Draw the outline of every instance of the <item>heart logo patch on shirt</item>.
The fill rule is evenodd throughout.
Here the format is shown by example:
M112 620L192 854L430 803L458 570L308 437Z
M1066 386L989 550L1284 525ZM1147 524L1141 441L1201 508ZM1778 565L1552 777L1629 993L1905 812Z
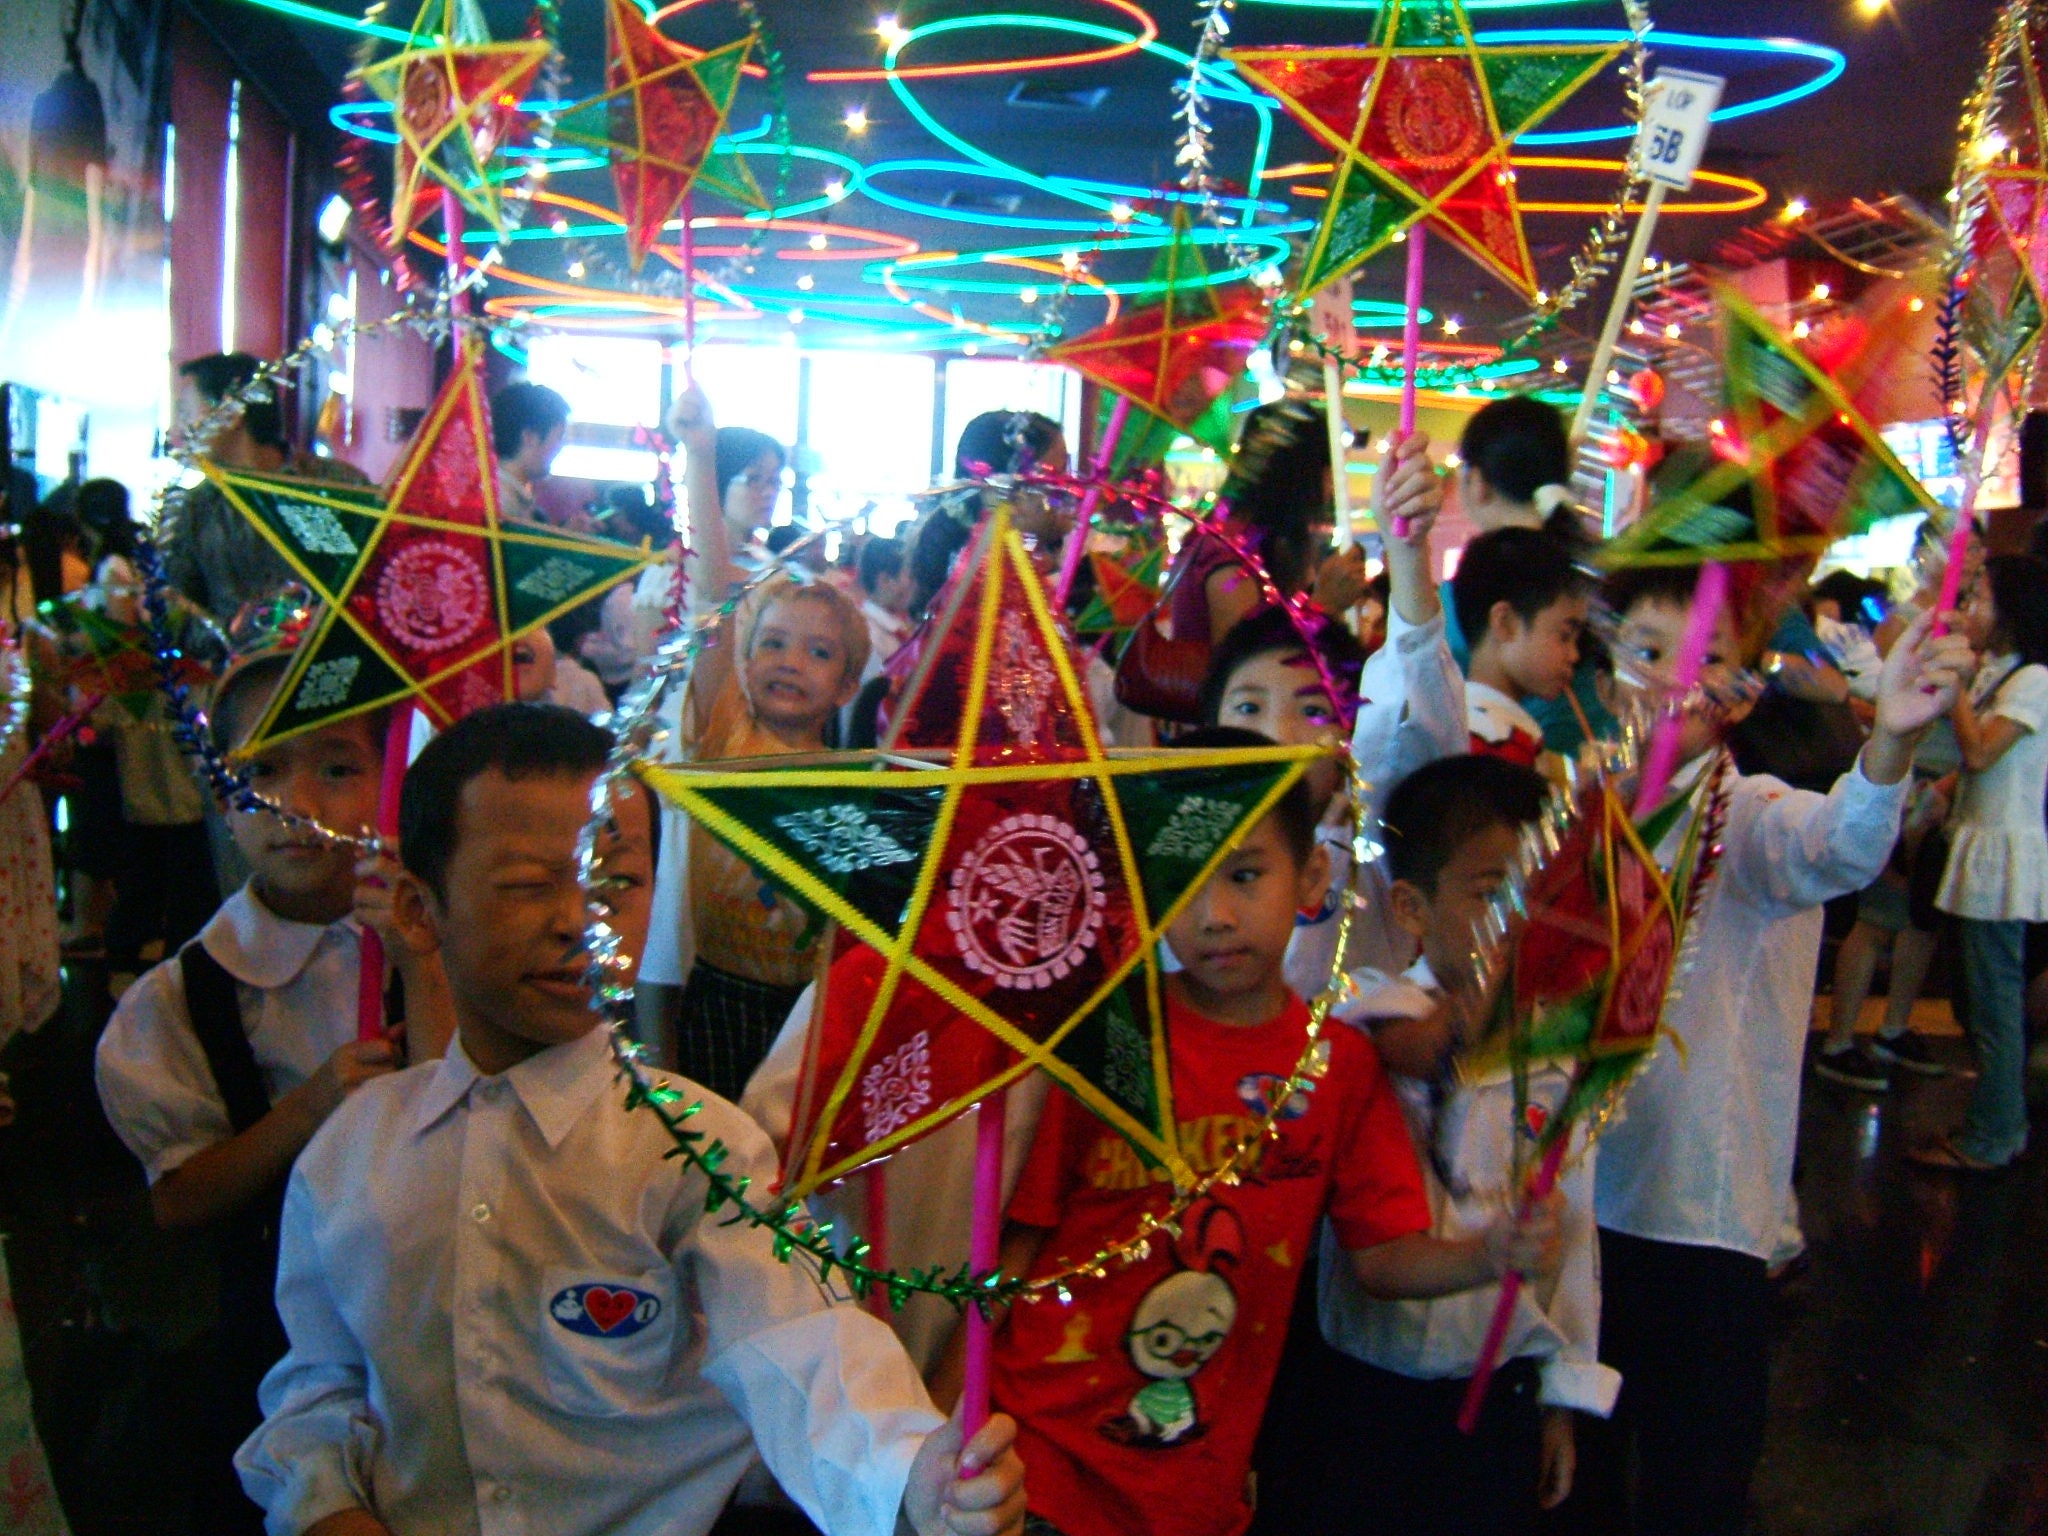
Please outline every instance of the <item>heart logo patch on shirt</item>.
M590 1282L573 1285L560 1290L550 1302L550 1313L554 1320L569 1331L593 1337L622 1338L637 1333L658 1318L663 1304L658 1296L627 1286Z
M1524 1117L1528 1132L1532 1138L1540 1138L1549 1121L1549 1112L1545 1106L1533 1103L1525 1106Z

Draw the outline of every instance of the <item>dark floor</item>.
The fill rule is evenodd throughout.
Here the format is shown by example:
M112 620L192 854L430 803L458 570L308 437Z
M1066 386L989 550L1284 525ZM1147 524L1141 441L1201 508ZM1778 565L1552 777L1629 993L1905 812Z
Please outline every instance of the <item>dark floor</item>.
M1785 1286L1769 1443L1758 1484L1756 1529L1768 1536L1997 1536L2048 1532L2048 1217L2039 1150L2008 1174L1964 1179L1912 1171L1899 1151L1956 1112L1965 1082L1912 1083L1884 1102L1809 1083L1799 1185L1812 1266ZM68 1010L37 1035L17 1038L0 1057L21 1107L17 1126L0 1134L0 1214L36 1403L55 1478L76 1536L195 1536L183 1514L184 1460L161 1408L192 1386L183 1349L206 1323L204 1256L151 1230L139 1173L104 1125L91 1084L91 1045L105 1012L101 971L80 969ZM1968 1056L1960 1040L1939 1044L1958 1063Z

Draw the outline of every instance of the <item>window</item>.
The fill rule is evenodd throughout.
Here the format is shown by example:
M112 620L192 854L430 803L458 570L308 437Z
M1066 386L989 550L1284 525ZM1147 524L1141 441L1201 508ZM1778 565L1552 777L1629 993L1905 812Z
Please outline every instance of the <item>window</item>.
M709 397L719 426L746 426L766 433L786 446L793 444L798 434L800 361L795 348L704 344L697 349L691 366L695 379ZM676 363L680 375L681 354Z
M531 382L558 391L569 403L572 429L577 425L625 428L655 425L661 410L661 347L657 341L642 339L564 334L534 336L528 345L527 375Z
M824 351L809 356L808 499L814 521L843 524L865 513L869 529L890 533L913 515L911 495L929 485L937 366L930 357L911 354Z
M1038 412L1061 424L1070 449L1081 441L1081 393L1079 377L1061 366L997 359L957 359L947 361L943 474L950 477L955 449L963 429L972 418L991 410Z

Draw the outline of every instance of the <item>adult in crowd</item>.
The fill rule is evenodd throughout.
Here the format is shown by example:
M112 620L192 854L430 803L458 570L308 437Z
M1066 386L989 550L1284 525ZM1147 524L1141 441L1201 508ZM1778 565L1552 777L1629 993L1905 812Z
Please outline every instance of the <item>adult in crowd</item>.
M783 490L783 476L790 462L784 446L768 434L746 427L719 427L716 438L715 459L721 506L731 547L736 551L743 550L765 534Z
M540 506L539 491L564 443L570 412L566 399L553 389L523 381L506 386L495 394L490 403L493 447L499 466L498 491L502 516L529 522L552 522Z
M208 482L182 491L170 499L163 536L166 575L174 588L223 625L248 602L268 598L296 577L264 535ZM367 478L350 464L293 448L285 435L282 410L274 398L245 401L238 419L212 441L208 456L224 468L360 484ZM262 364L253 355L238 352L200 357L179 368L179 423L186 431L250 385Z

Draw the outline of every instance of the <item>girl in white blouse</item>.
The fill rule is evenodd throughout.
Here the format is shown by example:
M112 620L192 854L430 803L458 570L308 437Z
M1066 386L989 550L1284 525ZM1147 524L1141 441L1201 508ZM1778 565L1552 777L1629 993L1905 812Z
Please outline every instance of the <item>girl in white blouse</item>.
M1964 612L1964 629L1983 658L1975 685L1959 697L1952 715L1963 761L1960 789L1950 827L1952 844L1936 906L1960 919L1965 1020L1978 1056L1980 1074L1962 1130L1914 1151L1917 1162L1961 1171L2003 1167L2023 1150L2028 1130L2024 1093L2024 939L2026 923L2048 921L2048 731L2048 565L2026 556L1988 559Z

